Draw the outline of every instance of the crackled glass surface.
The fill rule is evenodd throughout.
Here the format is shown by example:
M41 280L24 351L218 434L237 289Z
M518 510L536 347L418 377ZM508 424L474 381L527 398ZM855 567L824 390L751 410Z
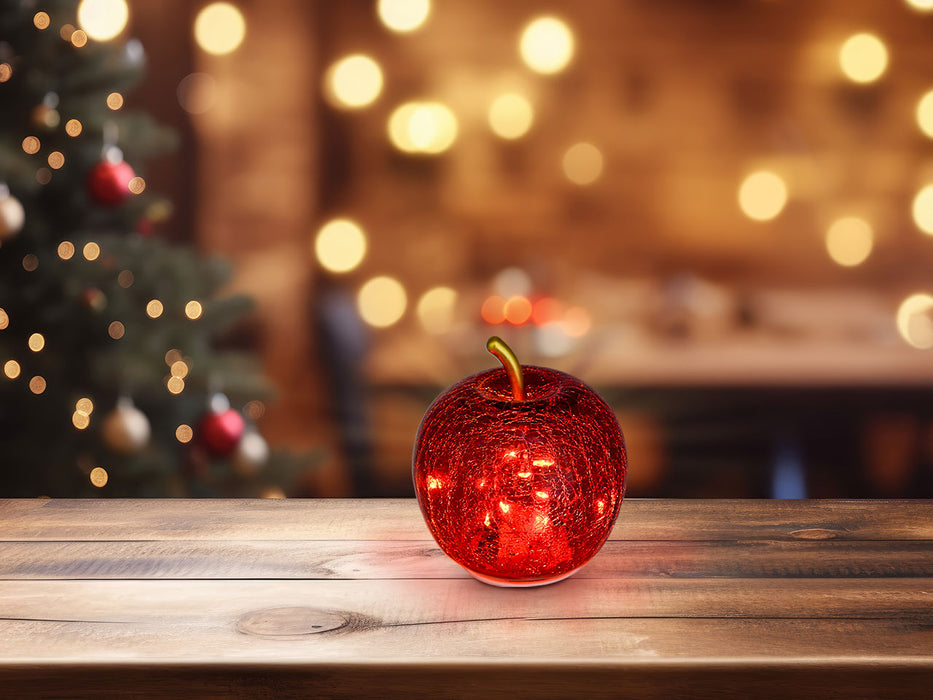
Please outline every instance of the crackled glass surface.
M507 373L499 367L464 379L441 394L427 410L418 433L413 460L413 478L419 504L431 532L443 551L476 577L490 583L505 585L540 585L565 578L592 558L604 543L617 517L624 493L627 462L623 437L613 412L593 390L570 375L546 368L524 367L526 401L514 401Z

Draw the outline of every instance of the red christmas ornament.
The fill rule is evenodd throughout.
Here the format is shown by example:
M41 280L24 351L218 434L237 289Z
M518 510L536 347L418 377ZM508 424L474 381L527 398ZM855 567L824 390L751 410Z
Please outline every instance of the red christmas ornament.
M623 436L612 410L592 389L574 377L551 369L519 365L512 351L499 339L493 336L486 346L506 367L484 371L456 383L435 399L423 418L416 441L413 462L413 478L418 501L430 531L443 551L479 580L497 585L531 586L556 582L574 573L597 553L610 533L624 496L627 462Z
M210 410L199 423L198 437L212 457L226 457L232 454L243 436L245 424L241 415L235 410L230 407L220 411Z
M115 207L123 203L130 195L129 185L135 174L131 166L124 161L118 150L110 153L88 172L85 183L87 192L92 201L100 206Z

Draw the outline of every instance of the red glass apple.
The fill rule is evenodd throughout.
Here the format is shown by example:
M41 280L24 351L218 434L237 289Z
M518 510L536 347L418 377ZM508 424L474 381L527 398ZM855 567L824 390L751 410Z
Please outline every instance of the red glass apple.
M612 529L624 496L627 461L623 435L613 412L597 393L578 379L552 369L519 365L509 347L494 336L486 346L504 365L461 380L439 395L428 409L419 428L413 456L413 478L417 498L428 527L442 550L482 582L506 586L532 586L556 582L574 573L598 552Z

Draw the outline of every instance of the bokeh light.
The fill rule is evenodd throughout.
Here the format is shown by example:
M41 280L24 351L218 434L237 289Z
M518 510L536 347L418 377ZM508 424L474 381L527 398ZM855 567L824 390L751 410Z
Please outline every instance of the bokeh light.
M783 209L787 201L788 194L786 185L781 177L772 171L758 171L747 176L741 184L738 195L739 205L744 214L753 220L766 221L775 218Z
M26 136L22 143L22 148L24 152L31 155L36 153L40 150L41 144L39 139L34 136Z
M508 299L503 306L503 313L506 321L514 325L522 325L530 319L532 312L532 305L529 299L524 296L517 295Z
M325 74L325 96L332 105L339 108L362 108L374 102L381 92L383 84L382 70L377 62L370 57L362 54L355 54L343 58L334 63Z
M75 119L69 119L65 125L65 130L67 135L71 137L76 137L80 135L83 129L83 125L79 120Z
M122 288L127 289L132 286L135 280L135 276L133 272L129 270L125 269L120 272L117 277L118 283Z
M102 467L99 466L92 469L89 475L89 479L92 485L98 488L102 488L108 483L109 477L108 472Z
M568 309L565 314L561 325L565 333L572 338L578 338L583 336L588 333L592 325L590 314L584 307L576 306Z
M915 116L918 126L927 137L933 138L933 89L923 95L916 105Z
M61 260L68 260L72 258L75 252L75 246L69 241L62 241L57 248L57 253Z
M480 313L483 320L487 323L493 325L502 324L505 320L505 308L506 300L501 296L497 295L493 295L486 298L481 307Z
M555 74L566 68L573 56L575 43L573 34L565 22L558 18L549 16L534 19L524 28L519 41L519 48L522 59L527 66L538 73L547 74Z
M315 238L314 245L315 255L320 265L331 272L341 273L350 271L359 266L365 255L367 248L366 236L362 229L357 222L346 218L337 218L329 221L322 225Z
M911 346L920 349L930 349L933 345L933 296L926 293L916 293L903 300L898 309L896 317L896 325L901 336Z
M845 76L854 82L863 84L876 81L885 72L888 62L888 51L882 40L873 34L865 33L859 33L848 38L843 44L839 52L839 64Z
M865 261L871 252L873 245L873 232L871 227L865 220L855 217L844 217L833 222L828 229L826 235L826 247L831 258L840 265L849 267L858 265Z
M203 308L201 303L195 300L190 300L185 307L185 316L190 320L196 320L200 318L203 312Z
M32 272L38 269L39 263L38 257L34 253L29 253L23 257L22 262L23 269L28 272Z
M122 32L128 21L129 11L125 0L82 0L78 7L77 18L79 25L90 38L99 41L106 41L112 39Z
M108 334L112 339L117 340L121 339L125 334L125 327L123 323L119 321L114 321L109 324L108 329Z
M380 21L390 30L401 33L412 32L423 26L431 11L431 0L379 0L377 4L377 11Z
M79 430L84 430L89 426L90 422L89 415L85 412L77 409L72 416L72 423L75 428Z
M928 12L933 10L933 0L906 0L906 2L911 8L916 10L920 12Z
M119 110L123 107L124 103L124 99L122 95L118 92L112 92L107 96L106 101L107 107L113 111Z
M188 75L179 82L176 92L179 104L187 113L196 115L205 113L213 107L216 102L217 86L215 79L209 74L201 72L195 72Z
M184 380L182 378L175 376L170 376L166 382L166 386L169 392L174 395L178 395L184 390L185 384Z
M918 192L913 201L912 208L912 216L916 225L920 230L929 235L933 235L933 184L925 186Z
M13 73L12 67L9 63L3 62L0 65L0 83L6 82L12 77Z
M236 50L244 40L246 32L246 22L240 10L232 4L225 2L216 2L208 5L201 10L195 19L194 28L194 36L199 47L207 53L215 55L226 55Z
M189 443L193 438L194 434L193 429L188 424L180 424L176 429L175 434L177 441L183 444Z
M45 348L45 337L40 333L37 332L30 335L27 341L29 349L34 352L39 352Z
M532 125L534 117L534 110L529 100L520 94L512 93L506 93L495 98L490 107L488 115L488 121L493 132L498 136L504 139L512 140L520 138L528 132Z
M159 299L152 299L147 303L146 310L147 316L154 319L160 317L164 310L164 305Z
M360 315L366 323L378 328L389 327L398 321L403 315L407 305L407 296L401 283L389 276L380 276L367 281L361 288L358 294L357 303Z
M89 242L84 245L82 253L86 260L91 261L95 260L99 257L100 253L100 246L95 242Z
M170 372L171 376L183 379L188 376L189 366L184 360L176 360L170 367Z
M565 153L562 160L563 171L568 180L575 184L583 186L591 184L599 178L603 170L603 155L597 147L589 143L579 143L570 147Z
M31 392L37 395L42 394L46 390L47 386L46 380L41 375L36 375L31 378L29 384L29 388Z
M84 30L78 29L71 34L70 41L75 48L80 48L86 45L88 40L88 35Z
M43 30L49 27L50 23L50 18L48 14L44 11L40 11L35 14L33 18L34 26L38 29Z
M419 319L424 329L431 334L442 334L450 330L453 324L455 308L458 296L456 291L450 287L440 286L426 291L419 299L416 310Z
M88 415L92 414L94 409L94 405L91 399L87 397L82 397L76 402L75 406L75 410L82 412Z
M127 187L130 193L136 195L141 194L145 190L146 184L145 179L139 176L136 176L131 179L128 184Z
M59 169L64 166L65 162L65 156L59 151L54 151L48 155L47 161L49 165L52 169Z
M410 102L402 105L393 111L389 119L388 129L390 140L396 148L407 153L437 154L447 150L455 142L458 131L458 125L456 117L450 109L442 104L434 102Z
M9 324L9 317L6 311L2 308L0 308L0 330L3 330L7 328Z
M10 379L15 379L19 377L21 372L21 365L15 360L8 360L4 365L3 370L6 377Z

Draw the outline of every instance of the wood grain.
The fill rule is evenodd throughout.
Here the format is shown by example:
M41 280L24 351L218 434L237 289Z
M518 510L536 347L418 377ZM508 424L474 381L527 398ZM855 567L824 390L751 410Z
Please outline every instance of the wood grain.
M469 578L469 574L442 553L432 540L399 542L338 540L280 541L231 541L68 541L0 542L0 579L163 579L167 578L316 579L405 579ZM767 540L703 542L689 541L617 541L609 541L589 564L576 574L574 578L702 578L706 577L767 578L933 577L933 543L922 541L771 541Z
M377 499L361 502L350 499L303 500L47 500L0 500L0 540L13 541L49 540L313 540L430 540L430 536L413 499ZM910 500L840 501L819 500L801 501L701 500L695 501L626 499L610 540L707 540L802 539L933 540L933 501Z
M610 541L589 565L562 584L532 589L500 589L479 583L441 553L429 535L414 501L0 501L0 684L13 697L461 697L770 697L925 698L933 676L933 506L919 501L627 501Z

